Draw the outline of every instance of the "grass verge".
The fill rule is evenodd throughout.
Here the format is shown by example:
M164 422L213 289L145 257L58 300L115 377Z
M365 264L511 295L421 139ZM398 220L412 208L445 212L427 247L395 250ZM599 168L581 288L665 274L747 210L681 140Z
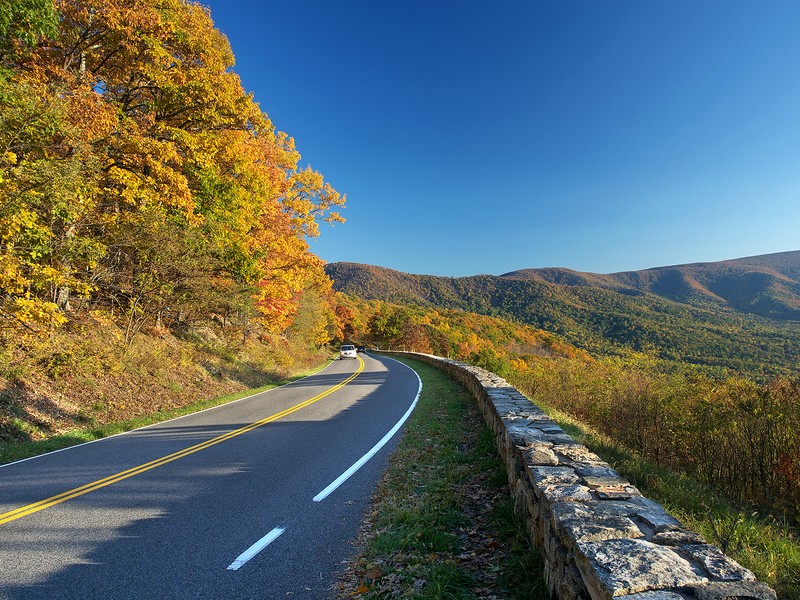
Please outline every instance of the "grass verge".
M39 440L13 440L0 443L0 464L4 464L103 438L221 405L287 384L312 374L325 366L321 366L257 388L241 391L203 400L179 407L158 411L154 413L127 420L83 428L77 428L71 431Z
M417 407L407 423L402 437L374 497L372 507L360 539L361 552L340 580L340 598L372 598L405 597L432 599L498 598L537 600L548 598L540 555L528 545L524 525L514 512L512 500L508 491L505 467L498 457L493 437L485 425L472 396L445 374L423 363L404 359L422 378L423 390Z
M786 523L769 516L760 515L757 511L747 511L735 506L695 481L649 463L612 440L561 411L539 404L567 433L603 458L639 489L646 496L658 502L688 527L700 533L710 542L718 546L730 556L755 573L757 577L775 589L779 599L800 600L800 540L796 531Z

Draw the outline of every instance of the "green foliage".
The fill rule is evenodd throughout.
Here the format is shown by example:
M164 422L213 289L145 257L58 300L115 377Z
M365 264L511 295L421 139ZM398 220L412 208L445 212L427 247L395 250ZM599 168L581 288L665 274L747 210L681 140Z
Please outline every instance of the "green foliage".
M287 333L290 339L294 339L300 344L306 344L308 348L318 349L322 347L335 337L334 325L335 319L332 306L322 294L312 288L302 295L297 315Z
M56 32L58 15L51 0L0 0L0 61L17 48L17 45L21 46L20 50L29 49L41 38L53 36Z
M513 371L509 359L492 348L487 347L482 349L478 352L474 353L468 358L467 362L480 367L504 377L508 377Z

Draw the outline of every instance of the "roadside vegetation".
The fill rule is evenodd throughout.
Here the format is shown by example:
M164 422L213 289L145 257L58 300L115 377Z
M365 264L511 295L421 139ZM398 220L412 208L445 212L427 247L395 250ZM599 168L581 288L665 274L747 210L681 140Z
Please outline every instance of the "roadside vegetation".
M253 336L244 338L239 330L229 326L225 334L218 328L199 327L179 337L160 330L143 331L129 346L123 343L124 332L118 324L94 318L80 326L75 322L43 339L36 337L4 338L0 353L0 464L98 438L202 409L286 382L320 368L332 354L326 349L315 349L301 336Z
M423 381L423 390L417 407L405 426L403 435L390 459L389 466L374 496L372 507L361 535L359 556L350 564L340 580L339 593L340 598L372 598L411 597L425 599L503 598L525 600L542 600L549 598L543 578L541 558L528 544L524 525L514 512L504 466L498 457L493 437L485 425L472 396L445 374L423 363L403 360L419 373Z
M800 411L800 381L778 378L767 384L758 384L744 377L713 378L693 368L664 370L662 363L641 355L633 360L602 359L583 364L555 359L526 364L511 375L511 380L534 401L559 409L602 432L622 445L638 453L654 465L687 475L745 509L763 511L797 526L800 515Z

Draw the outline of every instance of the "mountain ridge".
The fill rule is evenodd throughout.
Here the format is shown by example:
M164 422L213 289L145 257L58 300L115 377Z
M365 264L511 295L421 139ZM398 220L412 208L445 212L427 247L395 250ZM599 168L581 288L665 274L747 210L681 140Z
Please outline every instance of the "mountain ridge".
M559 268L525 269L504 274L499 277L534 279L562 285L594 285L619 291L630 290L649 292L662 297L689 304L702 304L702 300L729 306L738 311L780 320L800 320L800 251L791 251L713 262L700 262L612 273L605 275Z
M451 281L466 281L484 278L531 281L562 286L603 288L629 295L648 292L663 298L702 308L715 305L778 320L800 320L800 251L792 251L712 262L699 262L604 274L554 267L521 269L495 276L485 274L457 277L438 276L406 273L384 267L349 262L331 263L325 268L336 284L337 275L340 279L344 270L349 271L349 278L357 270L368 272L381 283L383 290L398 286L408 290L408 298L419 298L421 283L438 280Z
M528 324L559 335L576 346L595 353L653 352L663 358L728 369L760 377L793 371L800 360L800 251L704 263L695 263L602 275L558 268L526 269L499 275L452 277L409 274L377 266L354 263L331 263L325 267L336 290L365 299L462 310Z

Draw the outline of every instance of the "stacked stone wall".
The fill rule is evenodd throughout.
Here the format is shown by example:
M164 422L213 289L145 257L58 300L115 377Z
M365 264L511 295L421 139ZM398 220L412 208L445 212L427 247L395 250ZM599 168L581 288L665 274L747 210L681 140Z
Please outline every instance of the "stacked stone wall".
M701 535L687 529L655 502L642 496L640 492L597 456L575 441L529 399L497 375L464 363L418 353L397 353L428 363L448 373L470 390L477 400L487 423L495 435L499 452L506 465L517 510L525 517L532 544L543 554L549 591L560 600L586 599L603 600L624 596L629 600L712 600L732 598L776 599L775 592L746 569L705 541Z

